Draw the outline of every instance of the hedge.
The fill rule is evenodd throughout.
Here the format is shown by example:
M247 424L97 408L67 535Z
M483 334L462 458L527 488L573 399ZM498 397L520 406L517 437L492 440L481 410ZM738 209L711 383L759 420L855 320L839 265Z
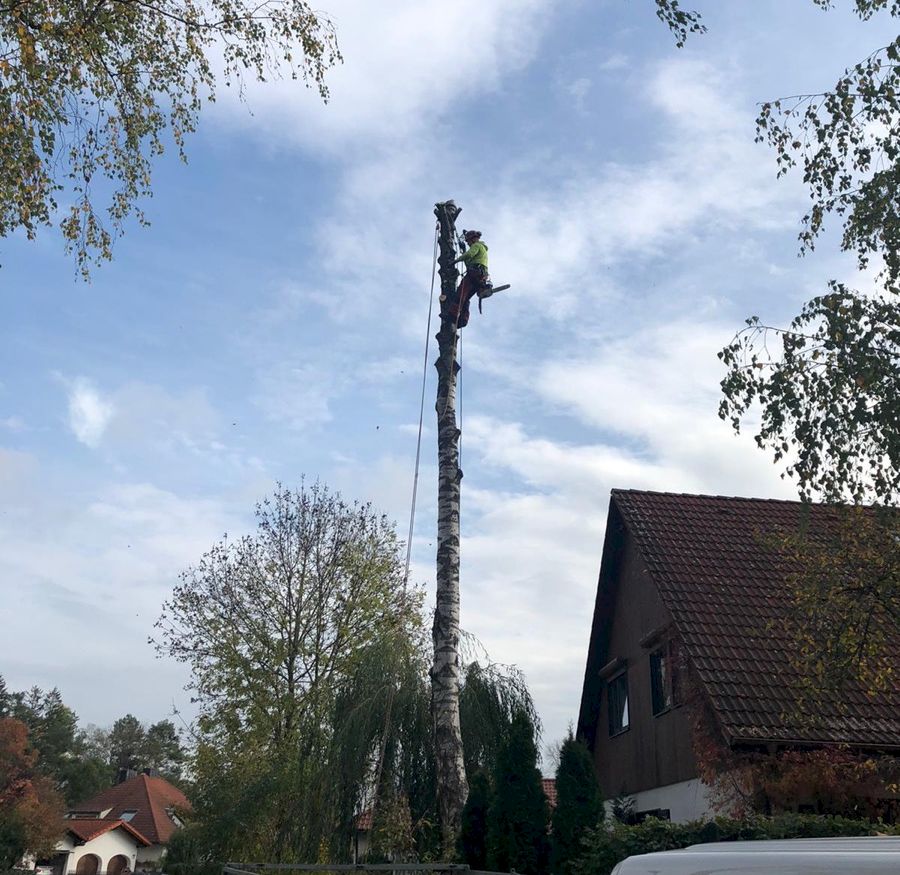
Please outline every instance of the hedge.
M626 825L617 821L606 822L587 832L581 853L571 866L575 875L608 875L617 864L629 856L683 848L694 844L725 841L872 835L879 834L900 835L900 828L870 821L815 815L784 814L773 817L754 816L738 820L726 818L678 823L649 818L639 825Z

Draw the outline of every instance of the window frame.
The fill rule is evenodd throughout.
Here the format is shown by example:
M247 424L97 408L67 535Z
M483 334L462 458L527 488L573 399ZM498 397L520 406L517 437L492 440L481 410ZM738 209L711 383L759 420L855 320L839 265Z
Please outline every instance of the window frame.
M651 709L653 716L657 717L669 712L681 704L680 685L679 659L677 642L670 637L659 644L649 652L649 670Z
M622 670L618 672L608 680L606 685L607 699L608 733L611 738L628 731L631 726L631 717L629 705L629 694L628 669L626 665ZM613 688L621 682L624 686L624 707L617 707L615 713L612 707L615 700L618 706L619 699L613 697ZM613 719L614 713L619 714L620 720L615 721L621 725L614 727Z

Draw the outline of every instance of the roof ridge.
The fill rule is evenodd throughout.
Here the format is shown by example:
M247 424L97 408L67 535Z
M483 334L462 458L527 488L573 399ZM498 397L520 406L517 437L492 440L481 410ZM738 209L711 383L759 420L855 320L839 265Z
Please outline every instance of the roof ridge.
M147 795L150 813L157 836L161 837L162 834L160 821L157 810L157 801L156 794L151 792L150 777L142 772L143 784Z
M703 493L696 493L676 492L661 490L647 490L615 487L610 490L610 495L632 495L665 496L669 497L737 501L752 503L770 503L796 505L803 505L804 501L797 499L769 498L761 498L749 496L743 496ZM827 505L821 502L810 502L809 504L820 506L839 506L837 505Z
M153 843L137 829L121 818L110 819L98 818L66 818L67 829L86 841L91 841L99 836L120 828L132 834L149 847ZM72 828L76 824L91 824L93 828L88 830L82 836Z

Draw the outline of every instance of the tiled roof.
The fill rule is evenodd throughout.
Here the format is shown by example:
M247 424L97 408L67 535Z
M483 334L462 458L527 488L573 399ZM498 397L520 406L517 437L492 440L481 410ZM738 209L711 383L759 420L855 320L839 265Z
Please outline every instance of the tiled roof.
M542 784L545 795L551 809L555 808L557 804L557 798L556 781L552 778L542 778Z
M143 845L148 846L153 844L136 829L124 821L112 819L80 818L65 819L64 824L65 828L83 842L88 842L100 835L118 828L122 828L134 837Z
M168 812L172 810L190 811L190 803L180 790L161 777L142 774L117 784L82 802L75 809L81 811L103 811L111 809L104 821L120 820L124 811L136 811L127 825L131 826L153 844L165 844L177 828Z
M359 831L367 831L372 828L373 818L373 812L371 808L366 809L356 816L355 825L355 829Z
M797 713L801 679L788 656L793 643L781 622L790 608L785 582L789 570L786 559L764 543L766 536L797 531L804 507L795 502L613 490L612 499L635 541L677 629L677 633L726 733L734 740L831 742L880 747L900 746L900 688L869 697L861 687L851 687L837 699L819 698L813 716ZM837 519L836 508L813 504L807 521L813 536L833 528ZM900 631L889 644L900 661Z

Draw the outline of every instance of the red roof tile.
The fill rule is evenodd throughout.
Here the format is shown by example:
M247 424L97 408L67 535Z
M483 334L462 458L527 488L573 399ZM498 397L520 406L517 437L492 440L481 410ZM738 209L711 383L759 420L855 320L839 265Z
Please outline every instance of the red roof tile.
M75 811L103 811L111 809L102 822L120 819L124 811L136 811L135 815L127 824L149 839L151 844L165 844L177 828L168 812L172 810L191 811L190 803L180 790L161 777L142 774L111 787L76 806Z
M542 778L542 786L549 805L552 810L557 806L557 795L555 778Z
M798 531L803 506L796 502L613 490L612 499L634 540L671 615L688 656L711 701L726 733L735 741L773 740L845 743L861 746L900 747L900 688L870 697L861 687L850 686L838 701L820 698L814 715L798 715L800 677L788 657L793 643L778 621L787 616L790 601L784 582L790 570L785 559L763 543L766 536ZM823 533L836 526L836 508L813 504L808 518L811 533ZM889 645L900 661L900 632L895 631Z
M121 828L138 840L142 844L149 847L152 843L136 829L126 822L121 820L111 819L81 818L65 819L64 824L65 828L83 842L87 842L107 832Z

